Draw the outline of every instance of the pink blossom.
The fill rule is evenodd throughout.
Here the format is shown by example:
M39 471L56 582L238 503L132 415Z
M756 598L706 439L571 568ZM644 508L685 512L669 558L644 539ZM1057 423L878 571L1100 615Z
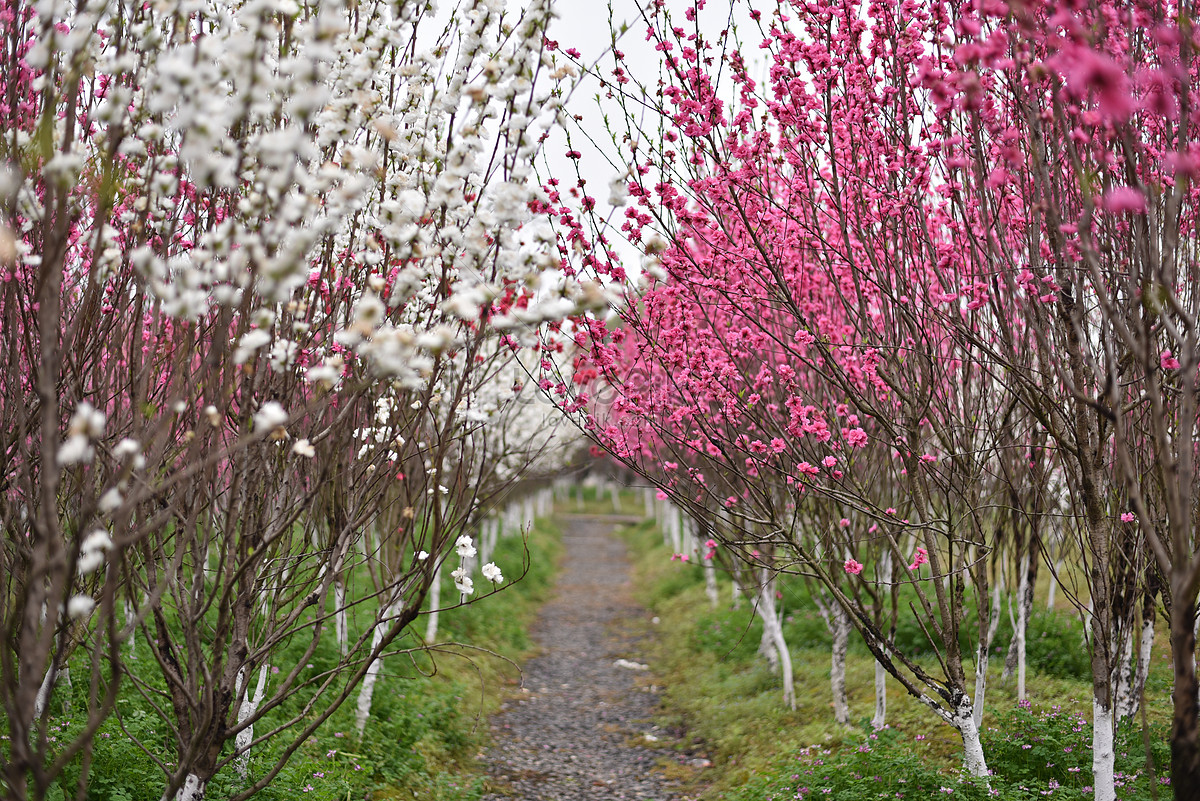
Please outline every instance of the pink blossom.
M1098 109L1104 118L1119 122L1127 120L1136 107L1131 92L1131 82L1119 63L1110 56L1087 47L1073 47L1055 60L1072 91L1081 96L1092 95L1096 100Z
M1114 214L1129 213L1145 213L1147 208L1144 193L1133 187L1126 186L1109 189L1103 196L1103 208L1110 213Z
M862 448L866 446L868 437L862 428L855 428L846 430L844 437L849 446L857 448Z
M865 566L852 558L846 560L844 563L844 569L846 573L856 575L860 574L864 567Z
M928 563L928 551L923 547L918 547L915 552L912 563L907 567L911 571L915 571L921 566Z
M1163 370L1172 370L1179 369L1180 363L1173 355L1172 350L1164 350L1160 356L1160 365Z
M1136 519L1136 515L1131 512L1125 512L1120 515L1120 521L1127 523L1134 522Z

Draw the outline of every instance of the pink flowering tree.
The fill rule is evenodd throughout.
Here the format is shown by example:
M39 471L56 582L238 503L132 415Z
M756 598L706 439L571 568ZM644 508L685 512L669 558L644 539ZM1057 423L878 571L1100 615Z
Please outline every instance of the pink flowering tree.
M1065 488L1067 531L1082 544L1090 602L1096 796L1113 798L1113 682L1131 616L1117 605L1121 554L1148 545L1166 582L1176 670L1172 781L1180 798L1200 787L1191 627L1200 567L1193 536L1196 345L1193 277L1194 159L1188 87L1194 70L1193 37L1175 5L1130 2L1076 9L1056 4L995 2L961 8L925 3L804 5L782 1L770 15L754 12L769 70L765 86L756 85L739 54L705 38L698 6L673 21L659 2L647 8L648 36L663 55L661 83L643 90L619 67L607 87L631 104L657 111L657 134L629 132L623 235L643 249L642 292L624 304L622 327L587 321L583 330L597 376L621 389L585 423L616 454L634 464L653 462L665 443L672 461L693 469L679 495L688 499L718 465L743 479L724 501L761 525L785 529L787 503L772 498L774 484L845 499L879 521L906 520L934 574L925 607L946 643L946 704L972 703L950 633L966 592L974 593L985 646L986 552L1011 510L1032 540L1044 504L1032 479L1007 469L1001 451L1048 449L1046 483ZM896 500L884 507L857 486L854 437L895 450ZM579 267L620 281L602 220ZM568 242L584 240L589 218L563 215ZM828 576L831 592L845 596L842 577ZM899 558L903 537L888 535Z

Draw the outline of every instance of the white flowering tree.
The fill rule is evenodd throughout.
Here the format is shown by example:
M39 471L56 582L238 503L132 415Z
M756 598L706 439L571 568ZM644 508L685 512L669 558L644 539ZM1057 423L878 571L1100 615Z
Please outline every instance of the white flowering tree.
M95 731L113 712L120 682L127 679L174 733L174 754L152 755L163 769L163 798L199 799L216 772L236 763L246 776L241 799L266 786L304 739L343 703L419 613L438 561L455 544L480 497L472 482L485 463L470 454L472 431L493 424L470 405L490 374L591 297L578 285L547 289L540 276L560 263L552 231L530 215L544 200L527 175L544 130L556 121L557 103L536 90L549 2L535 1L518 17L493 0L463 0L435 34L432 2L60 2L4 5L0 73L0 359L0 519L4 527L0 600L0 696L8 722L0 757L6 794L41 799L68 765L79 764L83 794ZM69 743L51 741L43 712L60 697L71 656L88 651L86 723ZM337 633L336 660L315 676L305 658L325 646L325 624ZM383 582L347 580L385 551L396 555ZM270 764L248 771L246 752L268 739L282 744ZM153 660L126 660L121 647L139 629ZM346 608L375 610L350 635ZM391 522L424 520L421 538ZM443 496L456 500L453 519L439 518ZM516 463L535 455L514 446L505 457ZM346 596L367 585L376 599Z

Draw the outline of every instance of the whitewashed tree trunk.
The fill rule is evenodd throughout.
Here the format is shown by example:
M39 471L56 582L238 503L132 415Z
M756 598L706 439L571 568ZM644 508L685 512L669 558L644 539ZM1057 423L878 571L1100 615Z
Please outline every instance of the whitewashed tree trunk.
M438 634L442 577L442 565L439 565L435 571L428 595L429 610L426 627L425 638L426 644L435 642Z
M871 723L873 729L883 729L886 725L887 705L886 670L881 662L875 661L875 668L874 694L875 700L874 712Z
M1133 660L1133 636L1126 636L1119 645L1119 657L1115 673L1114 691L1115 701L1115 717L1119 721L1132 715L1135 705L1133 698L1133 687L1136 679L1135 674L1136 665Z
M849 617L840 605L820 593L815 593L813 599L832 639L830 684L835 720L838 724L849 725L849 710L845 687L846 655L850 629Z
M758 654L766 660L770 671L774 674L779 672L779 656L775 641L773 629L773 624L769 624L764 617L763 624L763 629L758 650Z
M1029 560L1032 556L1028 547L1019 567L1020 575L1016 601L1016 618L1013 622L1013 639L1006 659L1002 679L1007 680L1015 670L1017 676L1017 693L1019 702L1026 700L1027 633L1032 601L1032 589L1028 585Z
M248 690L239 708L238 719L239 725L250 717L254 715L262 701L265 691L268 665L264 663L259 668L257 684L252 694ZM250 745L253 740L253 725L250 725L238 732L235 740L237 756L234 762L235 770L244 779L248 777L249 767L249 751ZM244 666L237 676L237 684L239 695L245 671Z
M1130 715L1131 718L1138 713L1151 662L1153 648L1155 628L1155 621L1154 614L1152 613L1143 620L1140 640L1136 675L1131 694L1132 704Z
M490 519L484 519L479 523L478 544L479 565L482 565L492 561L495 543L491 536Z
M712 559L704 559L705 591L710 603L711 608L716 609L719 603L719 590L716 575L716 571Z
M1093 601L1089 598L1084 617L1083 634L1082 636L1084 645L1087 646L1089 642L1089 633L1092 630L1093 616L1092 612L1093 608Z
M174 801L203 801L206 788L206 781L202 780L199 776L193 773L189 773L181 787L177 790L174 796ZM162 801L169 801L167 793L163 792Z
M1028 620L1026 604L1022 602L1019 606L1018 617L1019 626L1016 635L1017 659L1017 691L1018 701L1027 701L1026 682L1027 660L1027 638Z
M765 633L769 633L770 640L774 647L778 665L782 670L784 701L789 708L794 710L796 706L793 678L793 667L788 646L783 633L781 621L778 615L774 594L774 581L773 577L768 581L763 581L759 594L758 613L763 622Z
M984 711L987 682L987 674L990 658L990 649L998 629L1002 609L1001 600L1004 582L1002 573L993 588L991 615L984 646L977 655L976 664L976 681L973 708L974 724L978 730L982 725L982 719Z
M60 682L63 671L55 671L53 664L47 670L39 689L35 699L34 710L34 715L35 719L41 719L49 702L50 697L55 685Z
M345 584L343 579L337 579L334 588L334 596L335 610L334 614L335 634L340 653L344 656L348 653L348 631L347 612L345 600Z
M874 696L875 700L874 710L871 724L874 729L883 729L887 724L887 672L882 663L877 660L875 666ZM881 582L889 583L892 581L893 567L892 554L886 548L879 561L876 575ZM890 651L884 648L885 655L890 655ZM879 628L883 628L881 620Z
M833 639L831 653L831 676L830 680L835 720L839 725L849 725L850 719L848 701L845 682L847 649L851 625L848 615L839 604L833 603L831 610L832 631Z
M356 716L356 729L359 736L363 734L370 712L374 690L383 659L377 658L372 660L365 672L357 701ZM382 641L385 632L390 624L390 619L398 613L397 607L393 604L384 609L380 619L376 624L373 631L371 647L372 653Z
M1059 581L1058 578L1062 567L1063 561L1061 557L1057 557L1054 563L1053 573L1047 594L1047 609L1053 611L1056 604L1056 593Z
M987 645L983 645L977 650L975 692L973 705L973 722L977 730L981 727L987 688L987 674L989 658Z
M973 704L970 699L965 697L959 707L951 718L950 722L959 732L963 743L964 755L964 767L968 774L974 777L987 778L988 770L984 753L982 746L979 727L975 723Z
M126 600L123 603L125 624L129 633L127 643L129 650L129 658L136 658L136 642L135 644L136 630L135 621L136 615L134 611L133 604Z
M1093 795L1094 801L1115 801L1115 755L1113 729L1113 711L1111 707L1105 707L1100 700L1093 697Z

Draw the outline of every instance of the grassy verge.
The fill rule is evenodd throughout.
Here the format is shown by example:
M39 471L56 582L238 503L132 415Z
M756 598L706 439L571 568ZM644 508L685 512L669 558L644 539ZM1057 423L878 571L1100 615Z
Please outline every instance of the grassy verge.
M996 641L1001 652L993 657L984 723L984 747L993 776L988 789L960 779L960 741L955 731L889 681L888 728L876 733L868 726L874 703L874 663L860 642L851 646L846 677L853 726L841 728L833 720L829 684L830 638L801 580L780 580L787 635L795 667L797 710L784 708L779 680L756 655L762 631L747 599L734 606L728 582L722 582L721 602L713 609L704 594L700 568L673 561L650 522L624 530L638 559L635 570L642 603L653 609L659 619L654 662L663 693L665 724L688 733L691 747L705 750L714 766L698 778L696 789L704 798L743 801L798 799L932 798L946 796L1018 800L1089 795L1091 779L1090 680L1079 622L1064 613L1040 612L1031 620L1028 687L1032 705L1017 705L1013 683L1003 686L999 678L1009 634L1001 630ZM1170 797L1163 776L1169 761L1166 745L1170 677L1162 657L1166 646L1155 650L1156 664L1146 690L1150 723L1147 733L1135 726L1122 727L1117 744L1120 799ZM1148 735L1155 765L1153 782L1146 764L1144 735ZM919 632L902 629L898 640L912 635L914 648Z
M525 577L478 603L441 613L439 641L456 644L431 653L419 652L387 658L374 693L371 716L361 739L355 732L354 696L301 747L277 778L255 798L324 801L340 799L421 799L425 801L471 801L482 794L482 778L475 774L474 756L487 740L487 716L498 706L504 685L515 681L519 673L513 665L529 653L528 628L550 588L561 549L559 531L549 519L538 520L527 543L516 537L500 540L493 559L510 575L518 573L528 547L529 569ZM159 801L164 781L154 758L171 763L171 738L141 696L125 684L119 701L120 719L111 718L98 733L87 798L91 801ZM70 705L53 709L52 729L69 736L75 723L68 710L85 704L86 687L76 687ZM226 768L208 785L208 798L225 798L245 786L235 772ZM250 776L262 775L280 754L269 742L251 752ZM306 668L317 671L337 660L336 643L330 642L316 653ZM75 777L69 770L51 799L74 797ZM454 589L447 574L442 598L453 598ZM397 648L417 645L411 634ZM134 738L149 746L149 755L135 744ZM135 658L153 659L144 647ZM415 624L423 632L424 617ZM287 667L287 653L279 661Z

